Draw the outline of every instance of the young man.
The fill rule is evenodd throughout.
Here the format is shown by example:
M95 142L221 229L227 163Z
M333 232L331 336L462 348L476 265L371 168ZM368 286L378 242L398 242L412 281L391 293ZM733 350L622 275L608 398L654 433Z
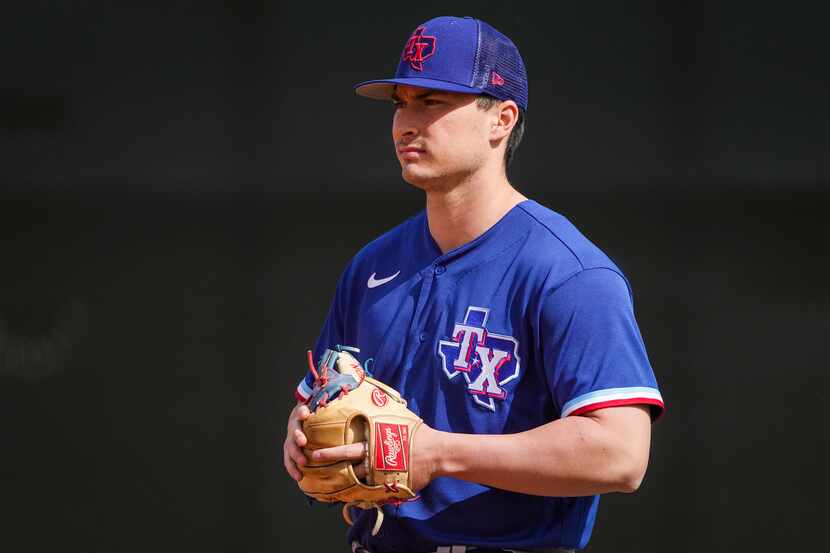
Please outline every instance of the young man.
M522 59L511 41L484 22L471 18L438 17L418 27L406 42L395 78L357 84L359 95L395 102L392 137L404 180L425 192L427 209L369 244L354 257L342 275L314 354L341 343L359 349L360 362L369 363L376 378L396 388L425 423L417 432L410 462L421 499L385 509L386 517L377 536L371 535L375 511L358 511L348 537L355 551L436 551L569 550L583 548L591 535L600 493L636 491L644 475L649 457L651 423L664 407L634 316L630 288L619 268L560 215L523 196L509 182L505 169L521 136L527 101L527 80ZM301 430L312 378L308 377L297 388L299 402L290 415L284 447L285 470L298 481L306 460L300 449L307 441ZM314 461L352 460L359 475L364 454L363 443L314 452Z

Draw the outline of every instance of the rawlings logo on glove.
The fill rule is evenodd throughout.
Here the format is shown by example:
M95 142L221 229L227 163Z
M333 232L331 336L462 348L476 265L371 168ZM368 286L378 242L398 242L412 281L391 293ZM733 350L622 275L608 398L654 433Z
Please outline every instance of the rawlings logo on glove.
M403 471L407 470L408 458L408 452L404 448L403 443L408 442L408 432L406 426L381 423L376 423L376 448L377 456L375 464L377 470L388 471ZM400 455L403 450L404 454Z

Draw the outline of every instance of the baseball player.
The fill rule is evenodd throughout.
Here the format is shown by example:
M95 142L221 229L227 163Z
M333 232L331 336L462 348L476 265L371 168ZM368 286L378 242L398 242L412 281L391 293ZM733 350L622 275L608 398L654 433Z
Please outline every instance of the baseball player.
M313 355L319 357L332 348L346 347L374 377L399 391L423 422L415 438L411 461L413 489L419 492L417 500L382 507L386 520L374 536L375 510L352 509L348 540L354 552L569 551L585 547L592 532L600 493L636 491L647 469L652 421L663 412L663 403L633 312L631 287L619 268L561 215L520 194L508 181L506 169L522 136L528 101L526 70L518 50L510 40L482 20L440 16L417 27L405 43L395 77L356 84L357 95L394 102L392 137L403 180L425 192L426 209L367 245L355 255L342 274ZM289 416L284 452L285 470L298 481L307 462L302 424L307 418L313 378L309 374L296 389L298 403ZM360 475L367 449L360 443L313 451L315 462L350 460Z

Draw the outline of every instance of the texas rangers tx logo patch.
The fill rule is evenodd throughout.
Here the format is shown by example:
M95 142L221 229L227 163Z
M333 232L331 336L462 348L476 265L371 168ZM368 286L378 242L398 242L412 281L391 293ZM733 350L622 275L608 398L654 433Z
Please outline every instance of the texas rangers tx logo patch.
M504 400L507 396L507 391L502 387L520 375L520 360L518 354L518 341L513 337L489 332L486 327L490 309L470 305L467 309L464 322L455 324L452 339L439 341L438 353L441 358L444 372L451 381L461 373L467 384L467 389L476 403L490 410L495 411L494 399Z
M407 42L402 55L402 59L409 62L413 70L419 71L423 71L423 62L435 54L437 47L437 37L424 35L426 28L422 26L417 28Z

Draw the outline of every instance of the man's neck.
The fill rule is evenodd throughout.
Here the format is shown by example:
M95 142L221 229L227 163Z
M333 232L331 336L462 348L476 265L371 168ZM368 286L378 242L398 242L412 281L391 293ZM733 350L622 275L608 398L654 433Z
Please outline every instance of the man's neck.
M492 179L480 178L472 178L460 183L448 190L428 190L426 194L426 206L429 230L433 238L443 253L447 252L468 243L484 233L495 224L516 205L527 198L515 190L504 175L500 175Z

